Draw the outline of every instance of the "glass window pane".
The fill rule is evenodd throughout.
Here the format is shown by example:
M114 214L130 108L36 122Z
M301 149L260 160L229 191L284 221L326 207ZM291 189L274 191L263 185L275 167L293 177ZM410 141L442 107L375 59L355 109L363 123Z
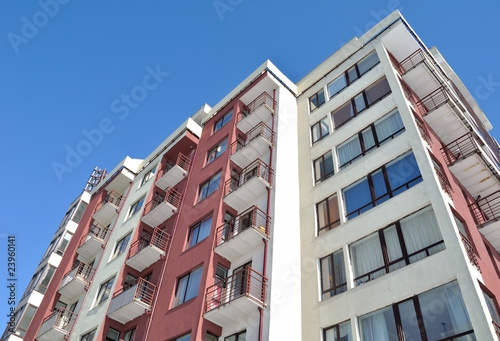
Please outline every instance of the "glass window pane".
M312 111L318 108L319 107L317 99L317 97L318 96L314 95L310 98L310 111Z
M393 114L378 121L374 123L377 136L380 143L386 142L388 138L392 136L397 132L401 132L404 130L404 126L400 116L398 112Z
M317 209L318 221L319 229L320 229L326 226L328 221L327 201L325 200L317 204Z
M425 209L427 210L420 211L404 219L400 222L405 245L409 255L414 253L440 241L442 241L442 237L434 213L431 209Z
M392 307L388 307L369 314L361 317L360 319L362 338L363 341L398 341L398 336L394 316L392 309Z
M368 128L362 131L362 135L365 149L366 152L371 150L375 145L375 141L371 127L368 127Z
M418 322L414 306L413 300L408 300L398 304L400 318L403 331L406 340L421 341L420 331L418 326Z
M208 192L207 190L207 195L209 195L219 188L219 184L221 176L221 173L219 173L211 179L209 185Z
M349 219L356 216L365 211L373 207L373 205L369 205L372 201L371 194L368 182L366 178L361 181L350 187L344 191L345 202L347 214Z
M393 225L388 228L386 228L383 232L388 255L389 263L399 259L403 257L403 256L398 236L396 228L397 226Z
M369 70L379 63L379 60L377 55L375 51L374 51L357 63L360 75L362 75Z
M184 335L180 337L176 338L176 341L190 341L190 333L185 335Z
M347 82L345 76L345 74L342 74L334 80L327 86L330 98L341 91L343 89L347 86Z
M388 82L386 78L383 78L365 90L366 98L367 96L368 105L370 105L379 100L387 94L391 92Z
M189 277L189 282L186 289L185 301L187 301L197 296L198 294L201 278L203 268L201 267L191 272L191 273Z
M350 101L349 101L337 109L333 112L332 113L334 124L336 128L343 124L354 116L354 113L353 108Z
M393 191L404 185L406 185L402 190L393 194L397 194L403 191L417 183L421 181L420 172L413 152L404 157L397 160L390 164L386 168L388 177L391 188ZM420 177L419 181L415 179Z
M382 170L378 170L371 175L376 199L376 203L379 204L388 199L390 197L386 194L388 193L387 188L383 174Z
M314 143L319 140L321 135L320 132L320 126L319 122L315 124L311 127L312 137L312 139L313 143Z
M340 341L352 341L353 339L351 333L351 326L350 321L346 321L346 322L339 324Z
M323 88L322 90L321 90L317 93L318 99L318 107L324 104L325 102L325 96Z
M334 195L328 198L328 207L330 218L329 224L330 223L331 224L338 223L334 226L338 226L340 223L340 218L338 206L338 200L336 195Z
M366 107L364 97L362 93L354 97L354 102L356 109L356 113L358 113L365 109Z
M338 151L340 167L342 168L346 166L363 154L362 153L361 145L358 136L358 134L340 145L337 149Z
M333 279L333 275L332 271L333 267L331 256L327 256L327 257L321 259L321 264L322 286L322 290L324 291L328 289L333 287L334 282Z
M19 328L20 330L17 334L23 337L24 337L25 332L28 328L28 327L31 322L36 311L36 308L32 306L28 306L24 315L18 326L18 330Z
M211 228L212 222L212 218L210 215L210 217L206 219L201 222L199 231L197 243L203 240L209 236Z
M378 233L374 233L359 241L350 245L350 249L353 265L354 277L358 278L355 282L356 286L385 274L385 270L383 269L373 273L365 277L360 277L384 266L384 262Z
M324 164L325 174L322 176L325 178L330 177L328 176L333 175L334 171L334 167L332 153L331 151L324 155Z
M483 294L485 299L491 316L493 321L500 325L500 318L495 305L493 298L489 296L486 292L483 291Z
M339 251L333 254L333 263L334 279L334 283L336 287L343 286L345 282L346 284L345 267L344 258L342 250ZM341 288L340 290L335 293L337 293L344 292L346 288Z
M326 117L322 119L320 123L321 127L321 137L324 137L328 135L329 133L329 126L327 122L327 118Z
M177 287L176 295L174 301L174 306L181 305L184 301L185 294L186 292L189 275L188 275L179 279Z
M352 66L347 72L349 80L349 83L351 83L355 81L358 78L357 73L355 66Z

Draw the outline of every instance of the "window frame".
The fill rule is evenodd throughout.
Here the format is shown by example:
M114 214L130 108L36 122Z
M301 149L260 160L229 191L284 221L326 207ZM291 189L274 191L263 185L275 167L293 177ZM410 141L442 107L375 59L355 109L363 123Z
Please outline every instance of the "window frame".
M120 336L121 332L120 331L115 329L111 327L109 327L107 332L106 335L105 341L118 341L120 340ZM109 336L110 331L116 332L118 334L116 338L114 339Z
M216 173L207 180L205 181L199 186L197 203L201 202L203 200L208 197L219 189L220 185L220 182L222 178L222 171L219 171ZM214 179L217 179L218 177L217 183L217 187L210 191L211 187L213 184ZM206 187L206 192L205 190Z
M240 336L244 334L245 334L245 340L246 338L246 334L247 330L245 328L245 330L238 332L235 333L228 336L224 338L224 341L227 341L229 338L234 337L235 337L234 341L240 341Z
M340 226L341 224L341 214L340 216L341 211L339 206L339 202L337 193L335 192L319 202L315 204L316 206L317 226L318 236L323 234ZM325 226L320 226L320 220L319 207L324 201L325 203L328 222ZM330 200L334 196L337 201L337 205L336 205L338 212L337 212L339 217L336 221L331 222L332 215L330 211Z
M155 177L156 173L156 166L154 166L146 172L141 180L141 181L138 188L140 188L146 183L150 180Z
M177 280L175 294L173 303L172 308L179 306L191 300L196 298L198 295L201 284L201 278L203 275L203 265L201 265L188 273L182 276L177 278ZM187 292L188 294L187 288L189 287L192 274L196 272L201 271L200 277L200 281L198 284L198 291L195 296L187 298ZM178 296L179 292L180 294L179 290L182 290L180 285L184 285L185 282L185 289L182 300ZM183 281L186 277L188 279L184 281Z
M142 197L137 200L132 204L131 204L125 220L124 221L124 222L129 220L130 219L138 212L144 207L144 203L146 199L146 195L143 195Z
M335 174L335 167L333 159L333 154L332 150L330 150L325 153L319 157L314 160L313 161L313 166L315 185L321 182L326 180ZM325 161L325 156L329 153L330 153L331 165L332 171L328 173L326 172ZM319 179L317 174L316 173L316 164L318 161L319 163L318 167L320 167L320 174ZM322 177L321 174L325 174Z
M321 89L316 92L316 93L309 97L309 103L310 113L314 112L327 102L326 95L324 88L325 87L321 87ZM320 95L319 95L322 91L322 96L323 100L321 104L320 102ZM313 108L313 100L317 101L315 102L317 103L315 108Z
M347 277L346 273L347 273L345 265L345 259L343 249L341 248L319 259L320 267L319 265L320 271L321 293L321 301L343 293L348 290L347 281ZM344 283L336 284L337 280L335 276L336 272L334 268L334 256L339 254L343 255L342 256L342 261L344 264L343 266L345 281ZM330 272L332 273L332 277L331 281L334 285L328 288L324 288L323 282L323 275L328 275L323 273L322 261L328 259L329 259L328 267ZM344 290L337 293L337 290L341 290L344 286ZM329 297L325 297L325 295L330 295ZM331 294L333 291L333 295Z
M223 127L232 120L233 110L233 108L226 113L219 119L214 123L213 134L220 130Z
M227 150L227 145L228 139L227 137L221 140L207 152L207 156L205 165L209 165L211 163L215 160ZM222 145L224 147L222 151L217 149L221 149ZM212 154L214 156L211 158Z
M97 291L94 308L105 302L112 296L112 290L116 276L113 276L100 284L99 289L100 290Z
M125 235L116 242L115 247L112 254L111 259L112 260L116 258L125 252L128 246L128 244L131 238L132 234L130 231L129 233Z
M329 136L330 132L330 126L328 123L328 116L326 116L319 120L310 127L311 131L311 137L312 145L322 140L328 136ZM323 135L322 123L325 123L328 128L326 134ZM315 128L319 129L319 136L316 140L314 137L314 130Z
M186 249L193 247L204 240L209 237L212 229L213 219L213 215L211 214L207 216L192 226L190 227L188 236L187 247ZM207 228L207 226L202 224L208 222L206 221L210 220L210 222L208 226L208 234L204 237L202 239L198 239L200 235L201 227ZM196 229L196 240L193 245L193 239L192 238L195 232Z
M97 331L97 328L94 329L88 332L80 337L80 341L93 341Z
M336 336L334 340L341 340L340 330L341 326L348 325L349 336L353 337L352 336L352 329L351 322L352 321L348 320L343 322L335 324L325 328L323 328L322 333L323 337L323 341L329 341L327 338L327 331L333 328L336 332Z

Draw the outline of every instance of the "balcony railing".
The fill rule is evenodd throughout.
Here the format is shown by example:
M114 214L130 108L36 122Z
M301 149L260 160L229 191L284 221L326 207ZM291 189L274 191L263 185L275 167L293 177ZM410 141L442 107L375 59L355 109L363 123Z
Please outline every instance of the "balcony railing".
M188 171L191 164L191 160L186 156L181 153L179 153L177 159L175 163L172 163L167 161L163 167L159 170L158 174L158 178L162 177L176 165L183 169L183 170Z
M256 302L259 306L266 307L267 283L267 278L257 272L251 268L246 268L215 284L208 288L205 299L205 313L217 308L228 304L240 298L245 297Z
M107 315L111 318L123 324L134 319L139 316L143 315L146 311L151 309L151 308L156 291L156 286L142 278L139 278L137 282L121 289L114 294L109 307Z
M104 205L108 203L113 204L117 208L121 207L120 206L123 202L123 196L119 193L113 190L112 191L108 193L105 197L96 207L94 211L94 213L95 213L101 209Z
M91 228L88 233L83 236L80 241L79 247L83 246L85 243L91 239L94 239L101 243L101 244L106 245L107 242L111 233L111 229L108 228L98 223L95 223Z
M252 179L256 177L260 178L265 181L272 186L274 171L265 163L261 160L257 159L244 169L236 176L231 177L230 179L226 181L224 194L225 196L235 191L241 187Z
M247 105L243 107L243 108L237 115L236 119L236 123L238 123L248 116L249 116L259 108L263 105L267 106L274 114L276 107L276 101L266 92L264 92L257 97L257 98Z
M483 198L478 199L476 202L469 205L469 208L473 216L478 227L482 227L487 224L491 222L500 220L500 190L490 194Z
M93 267L83 262L79 262L79 264L75 265L72 269L65 274L61 286L62 287L69 282L76 279L81 281L87 285L92 281L95 271Z
M447 177L435 166L434 165L434 169L437 176L440 184L443 190L451 197L453 192L451 185Z
M274 142L275 135L274 131L263 122L260 122L259 124L246 133L243 137L238 139L230 145L230 156L236 153L248 145L252 141L257 138L260 137L264 138L272 146Z
M44 319L39 330L37 337L38 339L42 339L40 337L45 334L50 334L43 340L62 340L64 336L70 333L73 327L77 317L77 314L63 308L59 308L53 311L53 313Z
M448 166L452 165L458 161L464 159L468 156L473 153L481 153L477 141L471 132L465 134L453 141L448 144L441 149L442 154Z
M266 238L270 238L271 217L261 210L256 206L252 207L229 221L218 227L216 234L216 241L215 248L237 236L242 232L250 228L254 229L263 234Z
M170 235L159 228L155 228L152 234L149 238L142 238L138 240L131 244L127 258L132 258L143 250L148 247L155 247L161 251L166 253L169 243L170 239Z
M168 203L176 209L178 209L182 196L179 192L174 189L169 187L166 192L165 196L155 196L151 201L147 203L145 207L143 216L147 215L160 205L163 203Z
M499 341L500 341L500 325L494 321L491 322L493 323L496 334L496 337L497 335Z
M465 248L467 252L468 257L472 265L475 267L480 271L480 266L478 260L478 256L476 251L473 245L465 235L461 232L460 231L460 235Z

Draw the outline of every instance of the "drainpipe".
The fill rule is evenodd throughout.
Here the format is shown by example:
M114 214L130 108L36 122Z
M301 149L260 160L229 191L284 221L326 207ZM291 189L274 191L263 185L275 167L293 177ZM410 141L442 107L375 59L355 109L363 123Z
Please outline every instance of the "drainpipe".
M65 339L66 340L69 340L73 331L73 329L77 322L82 308L85 301L88 295L88 289L89 288L85 289L86 293L83 300L72 328L70 332ZM124 202L125 202L128 197L129 194L132 187L133 182L130 182L129 188L126 195L121 203L122 206ZM118 215L115 221L111 230L110 236L108 238L108 242L111 237L112 232L115 230L115 227L117 223L119 214L119 210L117 210ZM96 273L98 269L103 257L105 249L105 246L100 257L97 266L95 267ZM109 310L109 306L108 304L108 308ZM106 311L106 315L107 317L107 313ZM95 277L95 272L94 275Z
M268 244L267 240L263 238L264 248L263 271L263 275L266 276L267 266L267 258ZM262 341L263 317L264 313L262 308L259 307L260 320L259 325L259 336L258 341ZM267 200L266 213L269 217L270 209L271 193L271 189L267 187ZM271 169L273 164L273 147L269 146L270 154L269 168ZM277 110L276 109L276 89L273 90L273 111ZM273 115L272 120L272 127L271 127L273 134L275 129L275 115ZM275 143L275 139L273 139L273 146Z
M178 224L179 218L181 214L181 210L185 197L186 192L190 181L192 172L191 169L197 153L197 146L192 157L192 162L190 166L186 183L183 192L181 201L179 205L179 210L175 220L171 238L170 245L167 252L161 274L159 279L159 283L152 306L151 312L149 316L149 319L145 334L144 339L146 341L149 334L150 329L152 320L155 310L159 291L162 284L168 261L171 249L171 247Z

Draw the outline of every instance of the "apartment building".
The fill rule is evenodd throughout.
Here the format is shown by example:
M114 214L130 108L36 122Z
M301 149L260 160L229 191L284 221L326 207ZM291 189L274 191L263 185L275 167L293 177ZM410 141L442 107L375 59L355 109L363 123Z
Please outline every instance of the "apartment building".
M352 40L295 84L268 60L213 107L204 104L145 159L127 158L82 193L71 206L18 306L15 327L5 332L2 341L105 340L222 340L226 341L299 340L496 340L500 338L499 298L500 293L500 159L498 143L489 135L490 122L436 48L428 49L398 12L394 12L361 37Z

